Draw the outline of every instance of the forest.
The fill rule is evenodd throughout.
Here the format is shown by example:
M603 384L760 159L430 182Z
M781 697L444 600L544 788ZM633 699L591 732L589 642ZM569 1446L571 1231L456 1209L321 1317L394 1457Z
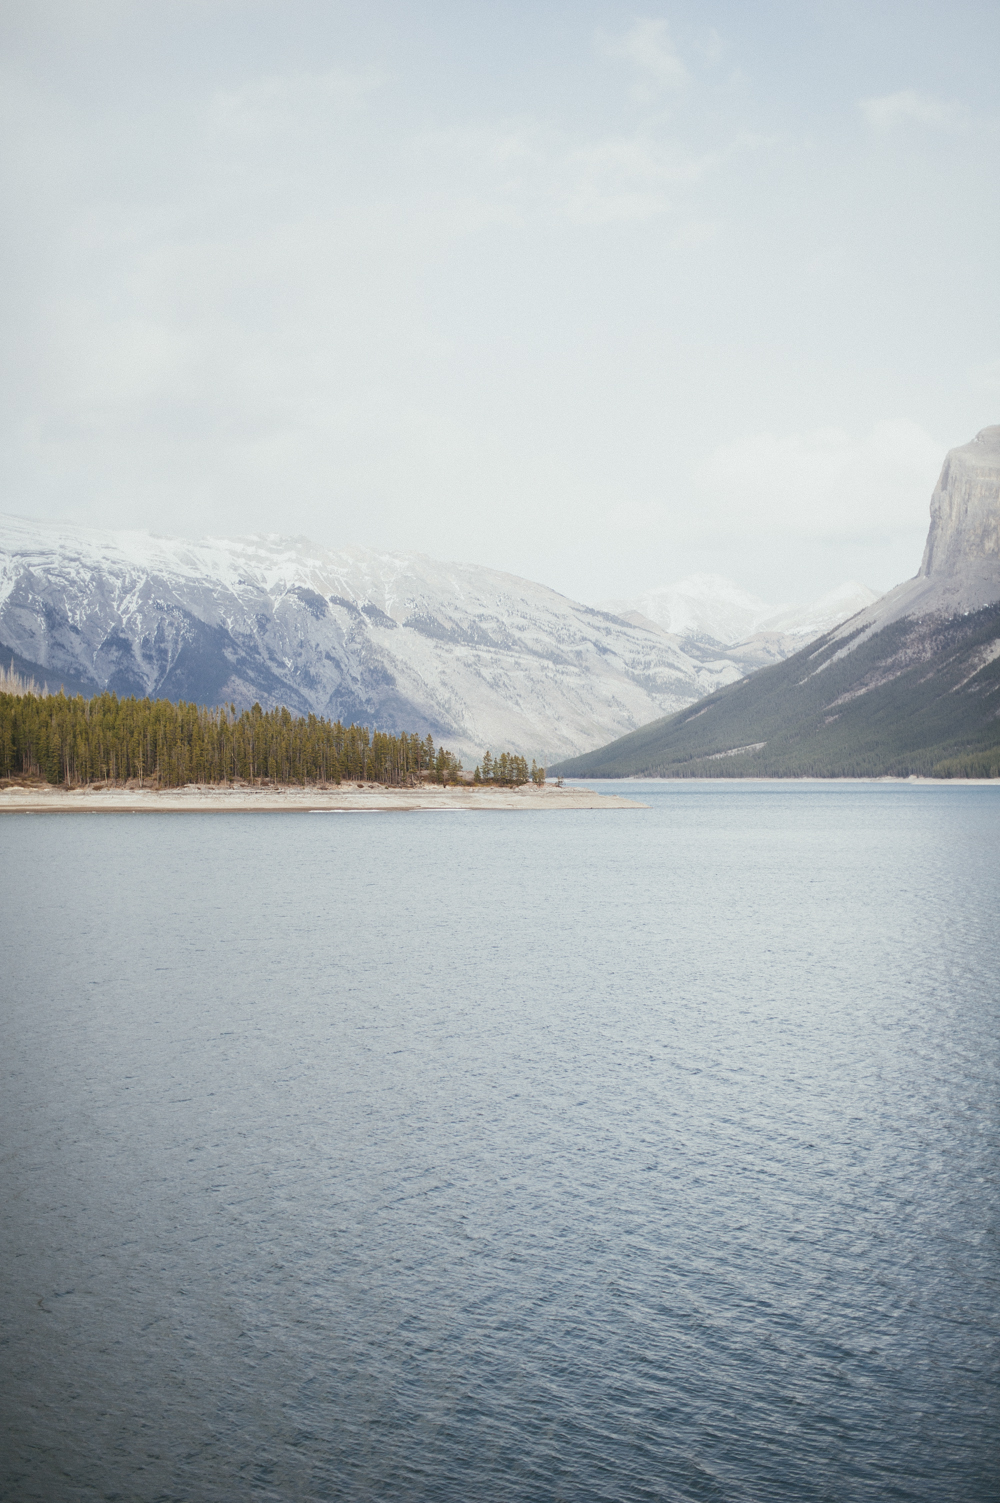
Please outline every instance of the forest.
M428 735L393 733L315 716L296 717L286 708L237 710L235 704L209 709L195 704L102 694L89 698L47 694L6 670L0 676L0 778L38 778L56 785L123 784L135 780L166 788L193 783L337 784L348 779L401 787L428 780L443 784L468 781L459 759ZM474 782L507 786L545 781L545 770L511 753L486 754L472 777Z

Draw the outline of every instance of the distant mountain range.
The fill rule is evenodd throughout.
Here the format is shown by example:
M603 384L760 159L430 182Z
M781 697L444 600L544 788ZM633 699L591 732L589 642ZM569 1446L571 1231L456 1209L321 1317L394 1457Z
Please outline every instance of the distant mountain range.
M599 605L633 624L672 635L684 642L722 651L749 671L790 656L808 642L857 613L878 598L876 592L851 580L811 604L777 606L764 602L720 575L695 573L668 587L638 596L602 601Z
M360 549L326 550L304 539L273 536L189 541L140 533L106 533L0 516L0 655L21 672L75 694L102 690L218 704L276 706L432 736L465 758L499 746L544 763L578 753L692 703L764 663L787 657L810 631L859 608L872 594L854 585L812 607L777 612L725 581L703 575L643 601L659 619L587 606L525 579L476 566Z
M993 426L948 454L932 498L928 540L918 574L781 662L594 752L559 764L554 770L570 776L836 776L929 773L997 776L1000 771L1000 426Z
M490 746L546 761L577 752L700 698L745 671L732 657L703 647L686 650L677 637L644 629L515 576L469 565L440 563L420 555L382 554L355 548L332 552L302 539L267 537L191 542L136 533L106 533L0 517L0 654L20 671L68 692L114 691L245 707L255 702L434 736L460 755L477 757Z

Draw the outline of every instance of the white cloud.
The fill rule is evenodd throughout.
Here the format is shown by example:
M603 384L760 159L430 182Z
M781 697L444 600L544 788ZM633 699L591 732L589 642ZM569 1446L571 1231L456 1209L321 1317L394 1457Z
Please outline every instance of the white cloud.
M642 97L649 97L650 92L679 88L687 82L688 74L672 43L667 22L661 19L647 18L638 21L624 34L616 38L601 38L601 49L608 56L625 60L637 70L641 80L640 90Z
M415 145L426 171L446 174L451 221L473 228L486 224L558 217L583 225L648 221L678 210L682 190L706 178L733 151L751 148L754 143L741 141L720 150L691 153L675 143L645 132L577 142L536 122L526 121L425 135Z
M761 29L726 24L724 68L702 89L723 44L705 34L704 7L651 0L607 8L603 41L581 9L567 32L519 7L477 8L468 28L402 5L351 8L352 25L327 26L325 6L243 6L128 6L134 21L116 30L116 0L32 0L0 66L0 173L10 221L3 255L5 372L0 380L0 452L6 505L168 530L287 528L328 538L448 553L531 573L577 595L632 591L639 579L714 568L781 597L788 570L815 578L817 594L846 574L889 585L918 562L940 450L915 428L871 428L872 414L933 414L957 443L995 416L998 350L985 320L997 230L988 64L943 20L937 42L966 67L969 128L946 128L962 111L912 91L866 102L846 136L828 113L829 85L849 90L856 40L845 22L840 55L802 36L774 70L760 66ZM910 174L871 143L933 136L936 149ZM824 152L799 153L776 123L794 117ZM88 23L66 41L51 19L74 7ZM871 65L892 80L891 38ZM932 77L938 59L927 54L910 78ZM898 526L892 545L862 539Z
M942 461L943 446L910 421L877 423L866 435L855 435L835 427L790 434L756 433L717 448L696 471L695 478L711 520L746 535L807 539L820 543L871 543L911 532L920 537L927 527L927 504Z
M712 152L698 157L689 156L643 136L597 142L567 154L563 170L566 185L562 200L570 217L583 223L602 223L627 220L644 221L665 214L675 205L671 190L697 181L718 164L720 157Z
M238 90L218 91L211 100L211 115L213 122L220 131L242 139L263 135L312 118L323 112L353 110L364 104L370 96L385 84L385 76L374 69L353 73L338 68L318 73L300 73L268 76L254 80Z
M909 89L882 96L859 101L859 107L870 125L882 129L889 129L913 123L938 127L953 127L966 124L968 112L959 103L946 101Z

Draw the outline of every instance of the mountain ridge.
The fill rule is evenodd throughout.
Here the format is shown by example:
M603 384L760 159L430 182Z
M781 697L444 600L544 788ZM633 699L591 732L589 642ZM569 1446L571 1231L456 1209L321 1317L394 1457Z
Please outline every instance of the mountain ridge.
M477 566L355 548L328 551L307 540L274 535L195 541L134 532L112 533L7 516L0 519L0 654L16 654L21 670L49 681L66 679L121 693L191 699L201 703L286 704L293 711L431 733L461 755L477 756L497 744L543 761L572 753L687 703L745 671L734 659L702 650L690 655L675 637L651 633L529 580Z
M931 501L928 537L919 573L787 659L684 710L552 769L565 776L872 776L934 772L945 775L1000 772L1000 425L981 430L971 442L948 452Z
M728 655L747 672L784 660L804 645L878 600L876 592L856 581L847 581L808 604L771 605L722 576L704 573L687 576L670 586L634 597L602 601L603 608L614 609L622 619L655 632L666 632L677 637L688 653L707 648Z
M628 619L630 614L639 614L652 624L681 638L726 648L745 644L759 634L779 634L798 640L819 635L879 598L875 591L855 581L846 581L810 603L773 605L744 590L724 576L704 573L689 575L671 585L633 597L600 601L599 606Z

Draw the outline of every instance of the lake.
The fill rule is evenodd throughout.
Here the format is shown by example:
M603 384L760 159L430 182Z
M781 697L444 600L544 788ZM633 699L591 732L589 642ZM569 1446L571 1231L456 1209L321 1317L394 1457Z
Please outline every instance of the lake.
M18 1503L76 1500L440 1500L446 1503L550 1503L554 1500L917 1500L968 1503L997 1499L1000 788L894 784L682 783L591 784L644 799L648 810L544 813L8 815L2 818L2 1335L7 1439L0 1497Z

